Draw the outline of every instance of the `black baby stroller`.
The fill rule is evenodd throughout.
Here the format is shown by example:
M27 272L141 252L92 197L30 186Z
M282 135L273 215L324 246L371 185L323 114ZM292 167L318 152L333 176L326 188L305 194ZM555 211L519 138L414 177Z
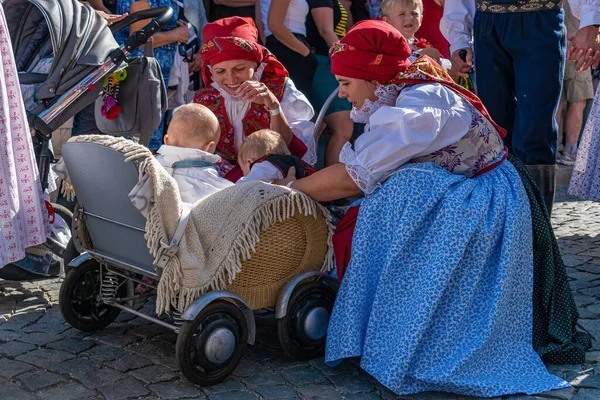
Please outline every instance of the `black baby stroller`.
M166 7L138 12L109 27L104 19L89 6L80 4L78 0L6 0L2 3L5 13L26 108L43 190L55 188L50 164L54 159L50 142L53 132L99 97L102 91L102 80L108 75L126 67L129 61L127 57L134 50L147 43L151 36L172 18L172 9ZM15 264L9 264L0 270L0 279L31 279L36 277L36 272L24 270ZM152 19L146 26L129 37L120 48L114 39L114 33L138 21ZM73 247L60 242L51 237L45 245L58 257L71 259L76 254ZM64 207L53 205L56 213L71 227L73 214ZM37 274L43 278L49 274Z

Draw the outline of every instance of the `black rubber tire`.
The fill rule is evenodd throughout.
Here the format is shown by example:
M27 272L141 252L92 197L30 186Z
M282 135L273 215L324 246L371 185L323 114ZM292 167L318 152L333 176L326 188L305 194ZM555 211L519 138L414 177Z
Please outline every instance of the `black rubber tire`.
M247 346L248 332L247 324L243 313L237 306L227 300L218 300L205 307L193 321L185 321L182 326L177 338L176 349L176 356L181 372L190 382L203 386L210 386L222 382L235 370L239 363ZM236 339L235 348L231 356L222 365L213 365L207 360L196 353L198 347L202 348L205 343L196 343L202 340L202 335L222 326L226 326L232 331ZM198 365L195 359L197 355L205 365ZM197 332L200 327L208 330Z
M87 332L95 332L103 329L114 321L122 310L96 301L100 291L100 266L96 260L87 260L78 267L72 269L67 275L61 286L59 294L59 305L61 313L68 324L79 330ZM123 284L119 290L118 295L123 295L126 289Z
M316 306L325 308L331 316L336 295L334 289L330 286L318 281L313 281L304 283L295 288L289 300L287 310L286 316L278 320L278 333L280 344L285 352L293 359L303 361L320 357L325 353L326 333L321 339L313 340L304 335L302 329L302 316L307 310Z

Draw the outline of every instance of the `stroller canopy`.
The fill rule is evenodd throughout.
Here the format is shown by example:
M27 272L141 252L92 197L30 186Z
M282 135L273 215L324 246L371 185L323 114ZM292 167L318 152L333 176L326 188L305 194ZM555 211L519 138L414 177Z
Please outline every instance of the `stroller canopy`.
M35 55L47 48L49 39L54 57L50 72L45 82L41 83L36 90L36 98L40 100L52 98L65 92L83 77L105 62L111 51L117 48L118 46L105 20L89 6L80 4L78 0L5 0L3 4L19 72L26 71Z

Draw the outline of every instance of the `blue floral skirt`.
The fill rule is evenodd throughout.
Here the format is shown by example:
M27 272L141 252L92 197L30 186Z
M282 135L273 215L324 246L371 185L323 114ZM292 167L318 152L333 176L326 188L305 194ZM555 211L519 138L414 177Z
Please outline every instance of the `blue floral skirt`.
M452 174L432 163L406 164L388 179L379 190L363 200L353 240L352 257L337 298L328 330L326 362L332 366L348 357L361 357L361 367L398 395L428 391L443 391L472 396L491 397L515 393L533 394L569 386L565 381L548 373L532 346L532 307L533 263L531 217L528 198L517 172L509 162L475 179Z

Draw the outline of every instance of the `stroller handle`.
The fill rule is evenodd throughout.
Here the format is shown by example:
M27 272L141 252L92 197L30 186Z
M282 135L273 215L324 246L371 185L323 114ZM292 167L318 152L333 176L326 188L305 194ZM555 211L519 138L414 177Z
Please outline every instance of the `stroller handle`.
M124 60L126 56L139 47L146 44L151 37L160 30L160 28L169 22L173 15L173 11L169 6L159 8L141 11L134 13L123 20L124 23L121 29L135 22L146 19L153 18L150 22L141 29L135 32L127 38L123 44L122 48L117 49L111 53L110 57L117 66ZM115 32L118 30L120 23L116 24Z
M152 19L157 18L156 22L161 26L163 26L168 23L172 16L172 12L171 7L165 6L163 7L150 9L136 12L129 15L124 19L113 24L109 26L109 28L113 34L127 27L136 22L148 19ZM167 14L167 10L171 12Z

